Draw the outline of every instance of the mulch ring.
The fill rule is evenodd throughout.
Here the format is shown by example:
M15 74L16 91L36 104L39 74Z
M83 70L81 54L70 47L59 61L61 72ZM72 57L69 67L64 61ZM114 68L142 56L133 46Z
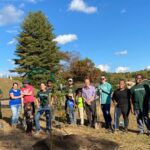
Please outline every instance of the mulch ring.
M71 135L53 135L52 138L52 144L50 141L50 136L47 138L41 141L40 141L33 145L33 150L117 150L119 149L119 145L116 143L111 141L98 138L86 136L73 135L73 134Z

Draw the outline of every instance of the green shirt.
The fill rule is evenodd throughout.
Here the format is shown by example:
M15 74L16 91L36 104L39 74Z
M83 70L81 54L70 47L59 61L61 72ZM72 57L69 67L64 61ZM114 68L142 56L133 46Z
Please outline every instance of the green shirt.
M143 110L143 105L146 106L148 106L149 97L150 93L150 89L148 85L146 84L144 84L140 83L142 84L137 84L132 87L130 91L131 91L132 100L133 102L134 110Z
M77 100L78 109L79 108L83 108L83 98L82 97L78 97Z
M37 97L40 101L40 105L43 106L48 106L49 102L49 91L40 91L37 93Z

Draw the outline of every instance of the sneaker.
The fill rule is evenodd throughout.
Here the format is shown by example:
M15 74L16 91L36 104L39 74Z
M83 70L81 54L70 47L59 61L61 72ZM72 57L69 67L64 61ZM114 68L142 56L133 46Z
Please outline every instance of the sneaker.
M46 130L45 132L48 136L50 134L50 130Z
M39 135L41 130L37 130L39 131L36 131L34 135L37 136Z

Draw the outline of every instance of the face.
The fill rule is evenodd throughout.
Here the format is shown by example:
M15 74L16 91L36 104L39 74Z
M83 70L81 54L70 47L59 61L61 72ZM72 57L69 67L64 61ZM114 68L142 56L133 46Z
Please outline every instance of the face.
M29 85L25 83L24 82L23 86L26 87Z
M120 89L125 89L125 85L126 87L125 82L126 81L120 81L119 86Z
M103 76L101 78L101 83L105 83L106 82L106 78L107 77Z
M17 90L18 88L18 84L14 84L13 87L13 89Z
M141 77L140 75L136 77L135 80L137 84L140 84L142 81L142 75Z
M68 82L69 85L72 85L73 83L72 79L71 81L70 79Z
M82 92L80 92L79 91L78 96L82 96Z
M47 86L50 87L52 87L52 82L48 82Z
M46 90L46 86L43 82L40 86L40 88L42 91Z
M90 81L91 80L87 79L85 81L85 86L90 86Z

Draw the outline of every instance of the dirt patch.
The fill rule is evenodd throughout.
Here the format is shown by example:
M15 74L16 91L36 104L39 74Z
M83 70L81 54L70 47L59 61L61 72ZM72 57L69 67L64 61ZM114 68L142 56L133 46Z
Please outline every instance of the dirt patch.
M86 136L72 135L66 135L62 136L57 135L53 136L53 140L52 147L53 150L105 150L103 149L111 150L115 150L119 149L119 145L117 143L110 141L98 138ZM48 138L46 139L36 143L33 147L33 150L49 150L50 148L50 138Z

